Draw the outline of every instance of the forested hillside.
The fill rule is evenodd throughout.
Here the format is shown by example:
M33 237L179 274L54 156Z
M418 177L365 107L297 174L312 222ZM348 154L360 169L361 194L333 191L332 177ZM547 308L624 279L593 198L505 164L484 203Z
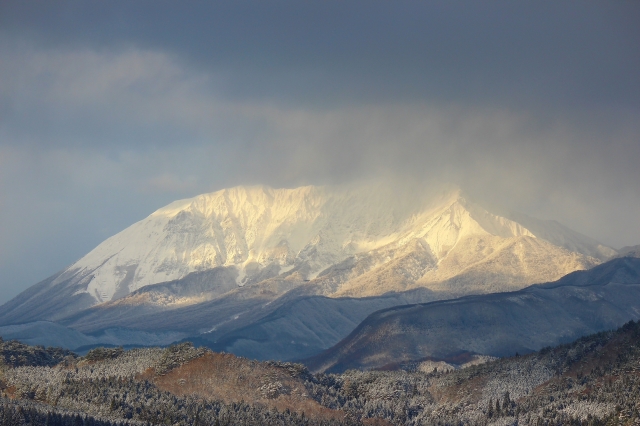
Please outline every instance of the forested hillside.
M348 371L342 374L312 374L300 364L255 361L184 344L164 349L156 348L130 350L98 348L81 358L67 352L24 345L16 342L1 342L0 425L149 425L153 424L202 425L335 425L341 424L414 425L446 424L545 425L568 424L585 425L614 424L640 424L640 324L632 321L617 330L587 336L573 343L527 355L501 359L452 371L438 370L432 361L417 362L393 371Z

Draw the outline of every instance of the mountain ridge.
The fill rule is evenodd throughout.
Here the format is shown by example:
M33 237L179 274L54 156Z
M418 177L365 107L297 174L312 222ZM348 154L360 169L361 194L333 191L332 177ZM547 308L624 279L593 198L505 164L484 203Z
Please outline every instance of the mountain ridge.
M126 343L135 332L151 333L150 342L163 338L165 330L187 338L205 333L212 342L237 329L253 335L250 329L285 303L300 303L295 299L314 296L334 298L337 302L324 300L320 303L328 315L352 306L355 313L338 326L342 338L356 322L394 300L404 304L522 288L532 283L553 281L566 273L595 266L616 251L556 223L525 217L528 227L503 215L493 213L466 197L459 189L395 188L389 185L371 184L357 186L275 189L264 186L232 188L173 202L110 238L68 268L30 288L0 308L0 327L48 320L91 335L123 335ZM323 328L327 320L320 315L311 324L319 334L317 339L292 339L322 349L337 337ZM300 322L286 326L293 336L300 335L300 328L310 327ZM362 303L342 302L340 298L374 298ZM260 345L251 339L251 352ZM273 321L264 326L273 331ZM294 351L305 352L299 345Z
M616 253L592 240L587 241L576 233L567 238L565 228L554 223L554 232L547 231L541 221L527 220L539 229L539 237L517 222L490 213L465 199L457 189L444 194L438 203L419 201L390 208L397 199L374 188L338 190L310 186L287 190L259 186L255 187L237 187L174 202L104 242L66 270L66 274L74 274L76 270L85 271L81 276L92 275L85 291L99 303L120 298L144 286L181 278L192 272L220 267L235 267L238 274L237 283L242 286L256 271L271 266L280 267L276 273L280 274L297 266L306 279L313 279L324 269L354 254L371 252L386 247L400 247L421 237L436 264L465 236L485 233L502 238L521 237L525 236L549 240L551 234L557 240L570 240L571 251L601 260ZM306 262L306 269L299 266Z
M617 327L627 321L640 319L640 259L631 257L614 259L587 271L576 271L555 282L532 285L519 291L470 296L421 304L398 306L380 310L370 315L344 339L323 353L304 361L314 371L343 371L349 368L375 368L393 362L407 362L429 357L446 358L459 353L468 352L481 355L502 356L532 352L546 346L560 344L587 334Z

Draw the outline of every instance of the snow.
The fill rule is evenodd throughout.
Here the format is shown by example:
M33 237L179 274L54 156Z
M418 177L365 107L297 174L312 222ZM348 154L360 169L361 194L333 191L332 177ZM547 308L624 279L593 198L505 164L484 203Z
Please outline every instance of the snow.
M385 247L403 247L417 239L425 242L438 262L461 241L472 235L486 235L506 238L523 236L562 239L563 245L571 250L596 252L597 243L585 238L572 238L572 234L565 232L559 238L557 223L529 220L535 231L514 220L493 214L467 199L456 189L444 192L435 197L399 191L384 185L361 185L338 187L323 187L307 186L291 189L274 189L266 186L236 187L173 202L108 239L66 270L88 281L85 291L99 303L116 299L144 286L182 278L191 272L210 269L219 266L234 266L238 271L237 284L242 285L248 273L247 264L258 264L261 268L273 263L279 265L282 273L301 263L309 265L307 279L313 279L324 269L354 254L370 252Z

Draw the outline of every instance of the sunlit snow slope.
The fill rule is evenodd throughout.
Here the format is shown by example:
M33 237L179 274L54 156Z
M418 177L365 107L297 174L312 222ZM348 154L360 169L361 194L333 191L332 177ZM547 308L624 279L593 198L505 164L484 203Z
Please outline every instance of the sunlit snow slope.
M541 221L524 216L518 221L494 214L463 197L458 190L443 191L435 195L426 192L397 190L386 185L370 185L347 187L303 187L292 189L273 189L265 186L237 187L174 202L108 239L57 276L28 290L4 307L12 309L47 298L50 310L54 310L51 293L64 293L76 298L76 303L65 307L63 316L80 308L120 299L145 286L183 278L193 272L217 269L232 277L207 297L215 297L240 286L253 285L274 277L287 277L293 284L308 287L308 293L332 296L368 296L420 287L457 294L478 293L524 287L530 283L554 280L571 271L590 267L615 254L613 250L551 221ZM204 299L192 295L179 303L197 303ZM45 318L60 318L60 313Z
M172 203L109 239L66 270L80 276L93 276L85 289L98 303L118 298L146 285L182 278L189 273L221 266L234 267L238 273L237 284L242 285L264 268L276 266L279 273L297 267L307 279L313 278L321 271L355 253L365 252L393 243L402 245L415 234L423 216L432 212L419 209L426 207L418 202L409 203L379 188L340 189L333 191L324 188L311 186L294 189L276 189L259 186L232 188ZM440 250L442 236L436 234L431 244ZM444 204L450 203L458 193L445 194Z

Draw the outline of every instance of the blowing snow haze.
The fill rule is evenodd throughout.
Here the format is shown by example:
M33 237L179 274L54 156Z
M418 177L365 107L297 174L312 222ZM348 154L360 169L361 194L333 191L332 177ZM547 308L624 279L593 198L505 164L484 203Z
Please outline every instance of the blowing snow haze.
M287 188L379 181L417 193L450 183L462 188L474 200L542 219L551 219L616 249L640 243L640 79L640 4L636 2L478 2L286 1L173 2L159 1L57 2L2 1L0 5L0 300L2 304L28 287L70 266L106 239L171 202L240 185L264 185Z

